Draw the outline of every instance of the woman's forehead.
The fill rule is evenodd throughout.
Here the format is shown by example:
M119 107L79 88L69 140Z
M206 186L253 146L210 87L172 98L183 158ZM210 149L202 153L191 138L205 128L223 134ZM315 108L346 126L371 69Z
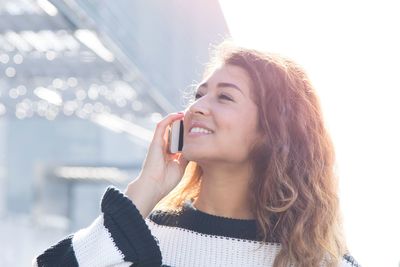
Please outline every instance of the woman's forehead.
M212 71L208 72L208 74L199 85L206 83L211 85L216 84L222 82L230 83L234 84L240 88L244 93L248 95L250 90L251 82L250 78L246 70L241 67L233 65L221 65L221 66L214 68Z

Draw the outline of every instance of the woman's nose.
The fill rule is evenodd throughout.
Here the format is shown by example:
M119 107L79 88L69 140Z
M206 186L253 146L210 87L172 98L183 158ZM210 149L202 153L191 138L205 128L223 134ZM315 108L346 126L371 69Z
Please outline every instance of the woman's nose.
M189 112L192 114L196 114L207 115L210 113L210 109L209 105L206 100L207 99L200 99L190 105L187 110Z

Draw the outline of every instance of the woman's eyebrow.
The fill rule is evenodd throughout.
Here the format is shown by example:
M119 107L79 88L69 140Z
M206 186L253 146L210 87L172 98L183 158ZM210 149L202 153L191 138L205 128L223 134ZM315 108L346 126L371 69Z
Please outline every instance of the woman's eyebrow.
M231 83L225 82L220 82L222 83L218 83L217 86L219 88L231 88L235 89L239 91L244 95L244 94L240 88L236 85ZM207 89L208 85L207 82L203 82L205 83L200 84L197 89L199 89L201 87L206 87Z

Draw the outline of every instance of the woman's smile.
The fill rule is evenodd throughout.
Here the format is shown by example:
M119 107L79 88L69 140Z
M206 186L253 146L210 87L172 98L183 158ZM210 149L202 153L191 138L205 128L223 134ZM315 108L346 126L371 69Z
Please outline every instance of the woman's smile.
M188 137L194 138L195 137L199 137L211 135L213 133L198 132L190 132L189 134L188 132Z

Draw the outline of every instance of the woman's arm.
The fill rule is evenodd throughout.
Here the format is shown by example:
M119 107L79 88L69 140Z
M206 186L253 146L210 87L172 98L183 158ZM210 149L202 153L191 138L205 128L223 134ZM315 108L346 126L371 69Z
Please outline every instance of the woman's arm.
M68 236L57 244L49 248L34 260L34 265L41 266L102 266L119 265L125 263L129 266L133 263L140 263L146 266L161 266L161 253L156 241L147 226L141 214L132 201L115 188L109 187L103 197L101 205L102 214L88 227Z
M157 203L175 187L181 179L188 162L179 154L167 154L167 127L175 120L183 118L183 114L176 114L170 114L158 123L139 177L129 184L124 194L111 187L107 190L102 200L101 209L102 213L90 226L67 237L41 254L34 260L33 264L39 266L106 266L127 263L139 263L144 266L161 266L161 254L158 246L144 220Z

